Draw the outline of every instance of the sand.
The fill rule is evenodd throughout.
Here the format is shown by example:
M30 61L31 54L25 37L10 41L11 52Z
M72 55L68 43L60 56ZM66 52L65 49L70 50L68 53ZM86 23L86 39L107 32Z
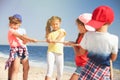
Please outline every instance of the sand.
M28 80L44 80L45 77L45 74L46 74L46 68L43 67L44 65L42 65L41 67L30 66L29 75L28 75ZM9 72L7 70L4 70L5 62L7 59L0 57L0 80L7 80L8 77L7 77L7 73ZM63 80L69 80L70 76L72 75L72 72L70 73L70 72L65 72L63 73ZM22 65L20 65L19 74L18 74L18 80L22 80ZM54 71L54 74L53 74L53 80L55 80L56 72ZM45 65L45 66L47 66Z
M41 65L41 67L30 66L29 75L28 76L28 80L44 80L44 79L46 72L46 68L44 68L44 65ZM8 59L0 57L0 80L7 80L7 70L4 70L5 61ZM114 80L120 80L120 70L116 69L113 69L114 75ZM69 79L72 74L72 72L68 72L64 70L63 77L63 79L61 80L69 80ZM18 80L22 80L22 65L21 65L19 70L18 79ZM53 76L53 80L55 80L56 72L54 72Z

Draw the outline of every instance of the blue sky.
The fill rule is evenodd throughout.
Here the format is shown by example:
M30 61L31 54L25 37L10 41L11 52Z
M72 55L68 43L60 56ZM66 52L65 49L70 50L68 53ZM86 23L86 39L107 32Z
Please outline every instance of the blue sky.
M110 27L108 31L116 35L120 38L120 32L119 34L120 26L120 4L119 6L120 0L0 0L0 37L0 45L3 44L8 44L7 37L7 32L9 28L8 27L8 17L13 15L17 13L22 15L23 19L23 23L22 23L21 27L25 28L29 37L32 37L41 40L45 40L45 28L47 20L52 16L58 16L62 18L61 28L63 28L66 30L67 34L66 39L64 40L71 41L75 41L75 40L77 36L78 32L77 28L75 24L75 21L78 16L83 13L90 13L98 6L103 5L107 5L112 7L115 13L115 19L113 23ZM34 44L30 44L33 45L48 45L45 43L36 43ZM119 49L120 47L120 41L119 43Z

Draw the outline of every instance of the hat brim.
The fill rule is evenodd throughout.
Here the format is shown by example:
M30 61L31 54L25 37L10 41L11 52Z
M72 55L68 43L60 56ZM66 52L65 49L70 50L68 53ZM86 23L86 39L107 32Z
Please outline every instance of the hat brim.
M92 27L96 29L98 29L102 27L105 23L106 22L102 22L94 20L90 20L87 24L87 25Z
M89 31L95 31L95 28L92 27L88 25L85 25L86 30Z

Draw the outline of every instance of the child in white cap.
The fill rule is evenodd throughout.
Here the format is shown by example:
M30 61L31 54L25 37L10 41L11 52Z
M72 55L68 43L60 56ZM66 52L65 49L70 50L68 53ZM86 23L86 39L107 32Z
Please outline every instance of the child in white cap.
M84 13L80 15L76 20L76 22L79 32L76 42L73 43L79 44L81 41L84 35L87 31L94 31L95 29L91 27L86 26L88 27L85 26L87 22L91 20L92 16L92 14L88 13ZM81 71L83 66L85 66L88 60L87 53L87 51L85 54L80 56L76 55L75 56L76 69L74 73L72 75L70 79L71 80L78 80L80 72ZM75 54L79 53L75 51L76 50L74 48ZM75 48L79 48L78 49L82 47L78 46Z

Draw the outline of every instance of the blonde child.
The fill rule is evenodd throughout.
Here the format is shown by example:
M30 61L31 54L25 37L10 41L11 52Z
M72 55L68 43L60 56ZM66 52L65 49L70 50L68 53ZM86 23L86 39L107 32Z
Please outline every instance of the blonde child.
M76 19L76 23L79 31L78 37L76 41L77 42L71 42L74 43L79 44L81 41L84 35L87 31L94 31L95 29L91 27L86 27L85 24L89 21L91 20L92 14L88 13L84 13L82 14ZM79 78L80 71L81 71L83 66L85 66L88 60L87 53L87 51L85 54L80 56L76 55L75 56L76 69L74 73L72 75L70 79L71 80L78 80ZM79 46L75 47L79 49L81 47ZM76 54L79 52L75 53Z
M14 15L9 17L9 28L10 26L8 33L8 40L10 47L10 51L9 58L6 63L5 69L9 68L8 71L8 80L17 80L17 76L19 71L20 62L23 66L23 80L27 80L28 76L29 66L28 55L27 46L26 48L26 43L31 42L35 42L38 40L27 37L25 30L25 29L20 28L22 21L22 16L18 14L16 14Z
M86 32L80 44L81 48L81 49L74 48L80 52L79 55L85 54L86 52L87 50L88 52L88 57L89 59L86 65L82 70L80 74L80 76L79 80L110 80L110 58L113 61L115 61L117 57L118 49L118 37L115 35L109 33L108 30L109 27L112 23L114 19L114 13L111 7L104 5L98 7L93 11L92 15L92 19L87 23L87 25L92 27L96 29L96 31L94 32Z
M65 30L60 28L61 20L61 18L57 16L53 16L49 19L48 19L46 27L46 40L47 40L49 44L48 44L47 59L47 73L45 79L46 80L52 80L52 76L54 67L54 63L56 63L57 73L57 75L56 80L62 80L63 69L64 63L64 58L63 54L64 54L63 50L64 46L62 43L55 43L58 42L63 42L66 35L66 34Z

